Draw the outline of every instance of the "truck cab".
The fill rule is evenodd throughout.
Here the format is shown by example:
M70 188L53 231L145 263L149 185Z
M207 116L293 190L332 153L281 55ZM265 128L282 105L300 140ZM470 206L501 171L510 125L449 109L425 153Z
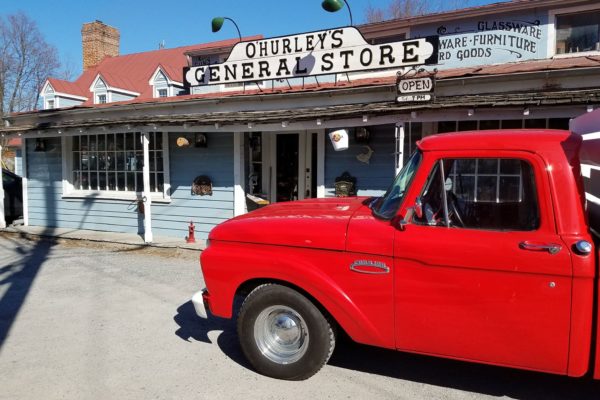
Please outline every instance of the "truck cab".
M391 349L580 377L589 371L590 359L599 372L600 360L591 354L593 336L597 330L596 306L597 258L586 210L586 200L579 158L583 136L566 131L536 130L459 132L425 138L382 198L319 199L276 204L233 219L215 228L210 235L210 246L202 253L201 262L207 288L192 298L198 314L232 318L234 296L245 298L237 319L238 333L243 352L258 372L282 379L307 379L326 363L334 348L337 331L343 330L357 342Z

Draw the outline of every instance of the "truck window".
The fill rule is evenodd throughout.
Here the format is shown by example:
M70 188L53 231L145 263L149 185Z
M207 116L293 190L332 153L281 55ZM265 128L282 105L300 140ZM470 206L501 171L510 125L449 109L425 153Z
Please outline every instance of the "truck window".
M403 199L404 195L410 184L416 172L422 157L421 151L415 151L399 173L392 184L381 198L377 199L372 208L375 215L380 218L386 219L390 219L394 217L399 206Z
M539 228L539 214L532 166L526 161L517 159L483 158L465 158L463 159L444 159L436 164L429 177L421 195L423 213L421 218L414 218L414 223L474 229L530 231Z

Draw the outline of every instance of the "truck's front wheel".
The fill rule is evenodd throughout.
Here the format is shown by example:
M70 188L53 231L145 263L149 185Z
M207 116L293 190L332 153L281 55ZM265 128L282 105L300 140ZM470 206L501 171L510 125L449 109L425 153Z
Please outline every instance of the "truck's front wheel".
M279 379L298 380L307 379L321 369L332 354L335 344L335 335L331 325L316 306L304 296L291 288L275 284L266 284L258 287L249 294L242 305L238 318L237 327L240 344L245 355L255 369L262 374Z

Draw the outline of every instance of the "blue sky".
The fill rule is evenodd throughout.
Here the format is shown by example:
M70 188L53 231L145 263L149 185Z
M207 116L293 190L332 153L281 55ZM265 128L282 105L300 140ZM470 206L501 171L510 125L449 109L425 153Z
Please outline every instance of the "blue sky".
M170 0L108 0L98 1L76 0L0 0L0 16L22 11L35 21L48 42L58 48L62 64L69 63L77 76L81 71L81 25L97 19L119 29L121 33L121 55L157 49L163 39L168 48L236 37L235 27L227 22L219 33L211 33L210 22L214 16L227 16L235 20L244 36L261 34L267 37L278 36L349 25L348 11L344 9L336 13L325 12L321 7L321 0L305 0L298 2L275 0ZM351 6L355 24L364 22L365 9L369 5L386 7L388 0L347 0ZM454 2L465 6L471 6L495 2L490 0L465 0ZM440 0L437 4L446 4L450 2Z

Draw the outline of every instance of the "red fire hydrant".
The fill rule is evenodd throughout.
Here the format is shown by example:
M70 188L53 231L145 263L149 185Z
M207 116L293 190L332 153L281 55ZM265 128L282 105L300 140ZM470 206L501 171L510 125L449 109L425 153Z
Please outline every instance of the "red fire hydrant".
M186 238L186 242L189 243L194 243L196 242L195 237L195 227L192 220L190 223L188 229L188 237Z

